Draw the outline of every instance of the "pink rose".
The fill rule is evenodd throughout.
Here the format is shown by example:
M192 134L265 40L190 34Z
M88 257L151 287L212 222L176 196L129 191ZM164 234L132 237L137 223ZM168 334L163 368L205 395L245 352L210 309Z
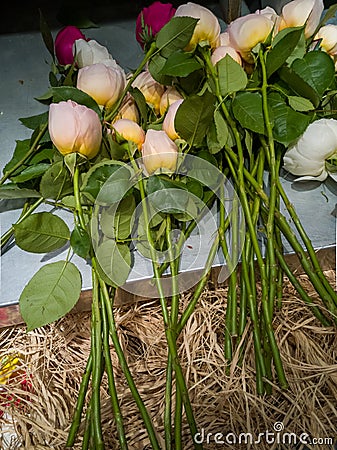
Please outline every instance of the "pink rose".
M81 39L87 40L85 36L77 27L73 26L66 26L58 32L55 41L55 51L58 62L62 65L72 64L74 60L73 50L73 46L76 40Z
M174 15L176 10L171 3L163 3L156 1L148 7L143 8L137 18L136 23L136 38L142 47L143 49L147 42L153 38Z
M98 153L100 148L102 137L102 128L100 120L96 112L83 105L80 105L73 101L70 100L57 103L51 103L49 111L49 131L52 142L62 155L66 155L70 153L79 153L89 159L95 157Z

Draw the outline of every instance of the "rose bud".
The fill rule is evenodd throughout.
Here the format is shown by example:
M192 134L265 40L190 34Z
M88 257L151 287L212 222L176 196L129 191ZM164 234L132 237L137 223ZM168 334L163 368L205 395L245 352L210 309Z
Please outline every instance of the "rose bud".
M169 86L165 91L161 98L160 105L160 115L163 115L171 104L178 100L182 99L183 97L182 96L176 88L172 86Z
M315 36L315 40L321 40L320 45L324 51L325 51L334 57L337 53L337 25L332 24L328 24L320 28L318 32Z
M130 141L137 145L137 146L140 151L145 139L145 133L143 129L135 122L131 120L125 119L120 119L113 123L112 127L121 137L127 141Z
M204 42L208 42L211 48L215 48L219 46L220 26L219 22L216 16L208 9L200 5L190 2L186 4L180 5L175 13L175 17L187 16L199 19L197 23L192 37L186 49L187 50L193 50L197 44Z
M137 123L139 123L139 113L134 99L128 91L124 98L121 105L118 110L118 114L116 116L114 120L114 122L120 119L128 119L133 121Z
M289 147L284 156L283 161L285 169L294 175L301 176L296 181L315 179L319 181L323 181L327 178L328 174L325 168L325 160L329 158L335 153L337 153L337 120L333 119L319 119L309 125L303 134L293 146Z
M175 129L175 119L176 113L179 107L182 103L184 99L181 99L174 102L174 103L169 106L168 110L164 119L162 127L163 129L169 137L170 139L174 140L179 138L179 136Z
M229 25L228 30L231 44L237 52L239 52L241 56L246 62L251 63L253 62L253 58L250 52L257 44L266 40L274 26L274 22L266 15L253 13L237 18Z
M119 67L118 65L106 48L94 40L87 41L83 39L79 39L75 41L74 47L74 51L77 64L79 68L99 63L115 68Z
M294 0L284 5L282 9L280 28L280 30L285 28L292 27L298 27L302 26L306 23L305 30L305 37L307 38L311 37L317 28L320 21L321 15L324 9L323 0Z
M148 70L141 72L133 82L131 87L137 88L141 91L144 96L147 103L152 106L155 110L156 114L159 114L160 110L160 106L161 98L165 90L165 87L156 81L152 76Z
M100 120L96 112L83 105L80 105L73 101L69 100L56 103L51 103L49 110L49 131L52 142L62 155L66 155L70 153L78 153L90 159L96 156L100 148L102 137L102 128Z
M142 147L143 164L148 174L150 175L156 171L162 169L173 172L176 167L178 155L178 149L176 145L167 135L164 131L160 131L149 129L146 134L144 143Z
M229 46L221 46L216 48L213 52L211 57L211 61L214 66L217 62L224 58L227 54L235 61L239 64L241 65L242 63L241 57L239 53L233 48Z
M77 39L85 40L86 38L84 34L77 27L73 26L67 26L59 31L55 39L55 53L58 61L61 65L65 65L72 64L74 60L73 49L74 44Z
M146 43L150 42L170 19L174 16L176 10L171 3L163 3L156 1L148 7L143 8L136 20L136 38L143 49Z
M111 106L120 98L126 83L126 77L124 72L120 67L116 68L108 67L101 63L89 65L78 70L77 88L91 96L100 106L107 107Z

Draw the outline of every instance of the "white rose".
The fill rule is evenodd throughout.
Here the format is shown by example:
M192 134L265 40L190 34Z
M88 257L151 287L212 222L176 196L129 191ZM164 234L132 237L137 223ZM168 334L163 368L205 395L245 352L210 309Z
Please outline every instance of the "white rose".
M285 169L294 175L301 176L296 181L315 179L319 181L323 181L327 178L328 174L325 168L325 160L331 157L337 150L337 120L333 119L319 119L309 125L303 134L296 143L287 150L283 159Z

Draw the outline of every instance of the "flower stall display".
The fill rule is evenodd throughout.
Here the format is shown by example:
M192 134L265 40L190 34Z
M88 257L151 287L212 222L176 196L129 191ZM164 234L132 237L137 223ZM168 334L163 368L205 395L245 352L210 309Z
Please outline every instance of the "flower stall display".
M65 260L45 264L26 285L20 297L20 311L29 331L55 321L69 312L79 299L82 286L81 273L71 259L74 253L90 264L92 276L91 350L82 382L66 446L71 448L78 438L80 426L84 420L83 448L104 449L101 421L100 391L103 374L107 377L112 409L121 449L127 449L127 443L111 359L111 351L116 352L126 381L140 412L152 448L182 448L182 422L186 419L195 449L203 448L195 437L199 433L177 349L179 338L208 282L214 260L219 253L224 261L220 280L228 283L227 303L225 307L224 352L228 367L239 362L233 357L242 351L249 336L254 340L257 392L262 395L270 393L273 382L286 390L288 386L273 328L274 310L282 307L283 281L287 277L311 312L325 326L337 326L337 294L324 275L314 248L281 184L281 169L295 175L297 182L313 178L322 183L334 170L337 151L336 84L335 64L337 40L336 26L327 22L335 15L335 6L323 14L323 0L294 0L284 6L280 16L270 7L235 19L223 31L218 18L208 9L191 1L177 8L157 1L142 11L136 21L136 38L145 52L143 60L135 70L126 73L113 57L113 52L72 26L61 29L54 40L45 25L41 31L51 59L48 90L37 100L48 106L45 113L24 119L23 123L34 130L30 140L19 141L1 179L0 198L27 198L21 218L3 235L2 246L14 235L16 245L28 252L46 254L68 245L69 251ZM165 435L160 438L131 373L119 339L114 317L114 299L117 288L127 289L126 284L136 255L151 263L152 271L148 294L158 299L161 306L167 346L167 355L164 423ZM203 222L207 223L207 249L202 270L186 284L182 271L188 240ZM314 302L290 267L284 252L285 242L292 248L320 301ZM193 290L187 308L181 312L180 297L187 288ZM71 229L57 214L58 209L67 211L74 217ZM38 212L37 207L44 203L53 205L53 211ZM281 212L284 205L287 217Z

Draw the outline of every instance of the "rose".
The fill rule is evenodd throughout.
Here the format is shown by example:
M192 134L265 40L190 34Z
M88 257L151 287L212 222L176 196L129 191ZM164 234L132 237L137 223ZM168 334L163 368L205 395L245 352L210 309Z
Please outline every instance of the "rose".
M177 17L186 16L195 18L199 19L196 25L191 39L186 49L187 50L191 50L195 48L198 43L207 42L212 48L216 48L219 44L220 40L220 25L218 20L216 16L208 9L200 5L190 2L186 4L180 5L177 9L175 15Z
M143 129L135 122L131 120L127 119L120 119L112 124L114 130L124 139L128 141L132 142L137 145L137 146L140 151L145 139L145 133Z
M158 130L149 129L146 134L144 143L142 146L142 160L146 170L149 175L158 170L170 171L171 172L175 170L178 156L178 149L176 145L163 130L158 131Z
M213 65L216 65L217 62L224 58L227 54L235 61L239 64L241 65L242 62L240 54L233 48L229 46L219 46L214 50L212 54L211 59Z
M78 70L77 88L88 94L101 106L110 107L120 98L126 83L126 77L124 71L118 66L115 68L106 66L101 63L89 65Z
M331 157L337 150L337 120L333 119L319 119L309 125L303 134L293 146L289 147L284 156L283 161L285 169L294 175L302 177L296 181L312 179L316 179L319 181L323 181L327 178L328 174L325 168L325 160Z
M50 136L53 143L62 155L66 155L72 153L78 153L90 159L96 156L100 148L102 137L102 128L100 120L96 112L83 105L82 106L71 100L55 103L51 103L49 110L49 119L48 123Z
M165 90L165 87L156 81L152 76L149 71L145 70L139 74L133 82L131 87L137 88L141 91L145 99L148 104L154 107L156 114L159 114L160 110L160 106L161 98Z
M320 45L326 52L333 56L337 55L337 25L332 24L328 24L320 28L318 32L315 36L315 40L321 40Z
M297 27L302 26L306 23L305 30L305 37L307 38L311 37L316 30L319 23L321 15L324 9L323 0L295 0L283 6L282 10L280 26L280 30L285 28L292 27Z
M77 27L73 26L67 26L59 31L55 39L55 53L58 61L61 65L65 65L72 64L74 60L73 50L73 46L76 40L79 39L86 40L85 36Z
M254 60L250 52L259 43L264 42L271 32L274 26L274 22L265 14L253 13L239 18L230 23L228 30L230 41L235 50L240 53L241 57L248 63L252 63Z
M118 110L118 114L114 117L114 122L120 119L128 119L138 123L139 121L139 113L134 99L128 91L124 98L121 105Z
M171 104L178 100L182 99L183 97L182 96L176 88L172 86L169 86L165 91L161 98L160 105L160 114L163 115Z
M87 41L83 39L77 39L74 44L74 51L77 64L79 68L99 63L115 68L119 67L115 60L111 56L106 47L103 46L96 41L92 40Z
M171 104L168 109L167 113L163 122L163 126L162 127L163 129L170 138L170 139L174 140L179 138L179 136L175 129L175 118L177 111L179 107L182 103L184 99L180 99Z
M143 49L146 43L153 39L156 35L169 20L173 17L176 10L171 3L166 4L156 1L148 7L142 9L136 20L136 39L141 45Z

